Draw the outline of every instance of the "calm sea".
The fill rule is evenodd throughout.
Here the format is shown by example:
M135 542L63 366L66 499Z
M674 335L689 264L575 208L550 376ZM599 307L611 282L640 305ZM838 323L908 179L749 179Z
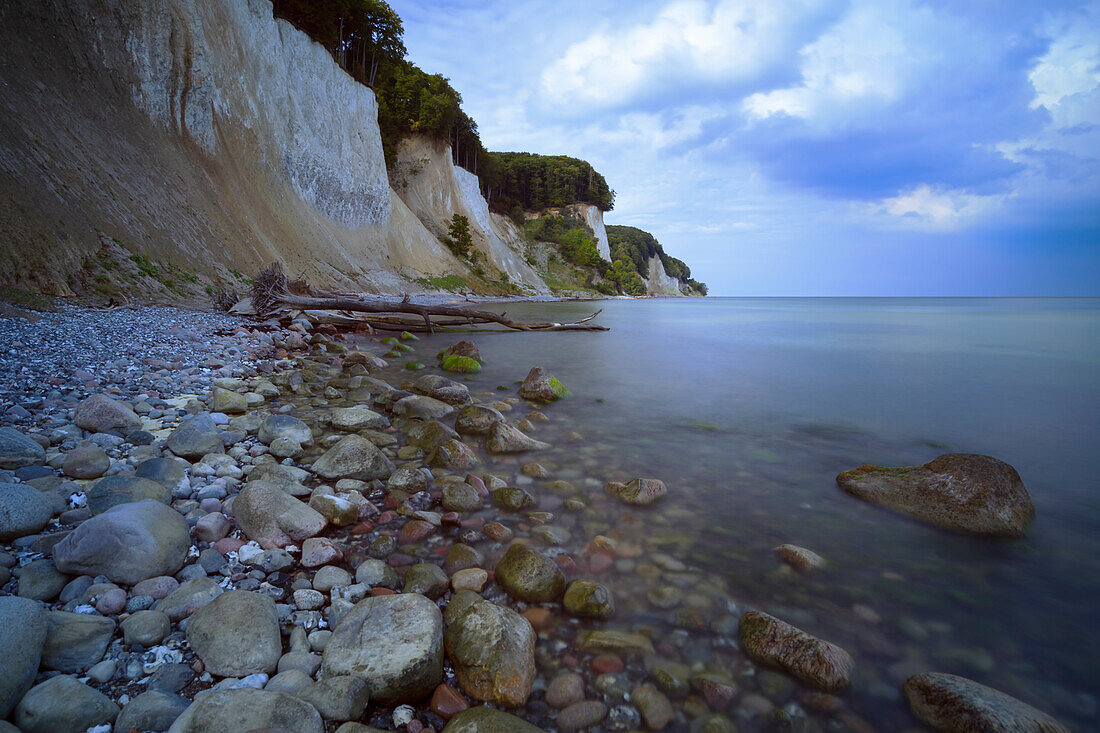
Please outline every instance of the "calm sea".
M573 398L548 410L559 430L577 430L586 437L585 477L599 481L652 475L667 482L671 495L656 511L680 533L669 540L668 552L720 582L737 608L760 607L848 648L857 657L860 677L849 696L853 709L884 730L911 726L897 684L916 671L951 671L1004 690L1085 729L1094 723L1100 680L1100 636L1095 629L1100 592L1100 299L710 298L629 301L513 304L499 307L518 319L572 321L602 306L598 322L611 328L607 333L485 333L474 337L488 363L471 387L513 386L533 364L547 367L573 391ZM913 466L950 451L993 455L1017 468L1034 500L1038 516L1026 541L1007 542L976 539L933 528L848 497L835 484L836 473L866 463ZM770 548L785 541L803 545L828 558L825 572L801 577L782 571ZM546 460L568 464L570 445L560 441ZM456 339L449 334L430 339L432 349Z

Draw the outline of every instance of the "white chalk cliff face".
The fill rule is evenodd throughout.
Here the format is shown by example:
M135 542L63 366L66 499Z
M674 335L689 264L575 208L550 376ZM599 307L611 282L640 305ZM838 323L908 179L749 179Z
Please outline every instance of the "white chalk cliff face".
M251 274L278 258L290 271L323 285L394 293L416 288L412 278L464 271L461 265L388 185L372 92L341 71L324 50L286 22L273 20L270 0L6 0L0 6L0 47L5 48L0 74L0 283L18 283L66 295L66 279L98 250L100 234L119 240L132 251L208 274L232 268ZM484 250L501 270L537 287L542 282L506 244L489 241ZM464 204L472 221L480 215L472 198Z
M607 261L611 261L610 248L602 212L598 207L588 204L575 204L572 208L577 211L592 230L597 240L597 249L601 257Z
M648 276L643 278L646 284L647 294L655 296L682 296L681 284L679 280L667 274L659 257L655 255L649 258L648 267Z
M505 218L490 212L487 202L480 192L477 175L453 164L450 149L444 143L421 136L410 136L400 143L393 175L394 190L430 231L441 238L447 235L448 227L455 213L467 217L474 246L485 254L492 263L516 283L524 285L538 293L549 293L549 289L538 274L522 257L524 245L519 230Z

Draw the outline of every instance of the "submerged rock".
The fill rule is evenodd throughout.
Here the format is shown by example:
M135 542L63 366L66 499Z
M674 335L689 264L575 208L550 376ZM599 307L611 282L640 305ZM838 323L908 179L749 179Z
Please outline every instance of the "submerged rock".
M664 497L667 493L667 486L661 481L657 479L638 478L625 485L618 482L609 482L605 484L605 491L626 505L645 506L651 504Z
M1008 464L988 456L972 454L945 454L921 466L894 468L866 465L839 474L836 481L848 493L872 503L887 507L940 527L982 535L1012 537L1024 537L1028 525L1035 515L1034 505L1016 470Z
M450 356L458 356L468 358L480 363L484 365L484 360L475 344L467 339L456 343L439 352L436 358L443 360Z
M531 369L519 390L519 395L525 399L549 402L564 398L570 395L569 390L555 377L550 374L543 367L537 366Z
M850 655L843 649L829 642L819 639L772 616L758 611L749 611L742 615L740 622L740 635L743 648L747 655L758 662L779 667L797 678L826 692L835 693L849 686L854 663Z
M772 549L779 558L793 568L800 571L807 571L822 568L825 564L825 559L808 549L792 544L783 544Z
M570 583L565 592L563 599L563 606L568 613L579 616L601 619L607 619L614 615L615 611L614 597L607 587L594 581L579 579Z
M942 673L926 673L910 677L901 688L915 717L938 731L954 733L1068 733L1069 729L1054 718L1004 693L959 676Z
M492 708L484 706L476 706L460 712L453 716L444 728L442 733L543 733L541 729L511 714Z
M447 657L454 666L459 685L466 694L476 699L508 707L523 706L532 689L536 674L534 655L535 633L530 623L514 611L482 599L473 591L461 591L452 598L447 608L444 640Z
M443 357L440 363L440 368L446 371L457 373L475 374L480 372L482 368L481 364L475 359L468 357L454 354Z
M499 421L492 424L488 431L486 442L486 448L490 451L496 453L515 453L536 450L542 450L550 448L550 444L531 438L515 427L503 421Z
M455 429L461 433L483 435L489 432L493 425L504 420L503 415L495 409L481 405L468 405L459 409L456 414Z

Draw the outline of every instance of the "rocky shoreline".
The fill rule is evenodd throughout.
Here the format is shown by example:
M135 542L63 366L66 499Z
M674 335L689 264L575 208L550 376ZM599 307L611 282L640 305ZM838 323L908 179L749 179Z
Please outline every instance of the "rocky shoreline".
M639 538L670 488L654 478L592 475L585 437L570 421L565 386L536 366L520 386L488 385L437 369L409 370L456 341L348 337L305 321L257 323L167 308L102 311L68 308L32 320L0 319L0 412L0 731L195 731L228 729L306 731L682 730L687 731L874 730L848 706L843 691L858 684L858 661L842 648L767 614L740 607L721 582ZM918 719L946 731L965 719L1027 724L1029 730L1064 730L1056 721L1012 698L962 678L924 674L910 678L904 691ZM783 544L776 553L799 572L815 572L825 561L807 549ZM467 365L480 358L473 344L456 349Z

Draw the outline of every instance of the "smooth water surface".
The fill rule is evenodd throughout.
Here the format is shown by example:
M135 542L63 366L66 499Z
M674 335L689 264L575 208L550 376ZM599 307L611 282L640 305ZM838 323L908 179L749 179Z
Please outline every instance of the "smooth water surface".
M912 726L897 685L915 671L944 671L963 675L1015 695L1083 729L1092 725L1100 681L1100 640L1093 629L1100 595L1100 505L1095 468L1100 455L1100 299L764 299L708 298L515 304L499 307L518 320L573 321L602 306L607 333L482 333L473 337L488 363L470 387L514 386L532 364L544 365L572 390L573 397L547 411L598 446L603 480L651 476L665 480L671 495L654 511L682 532L668 544L669 552L724 583L737 607L760 607L848 648L857 659L859 677L848 698L853 709L882 730ZM947 452L985 453L1016 467L1034 499L1038 514L1027 540L1008 542L972 538L931 527L849 497L835 485L835 474L864 463L913 466ZM821 573L799 576L784 571L770 549L788 541L823 554L829 564ZM457 339L449 333L428 339L433 350Z

